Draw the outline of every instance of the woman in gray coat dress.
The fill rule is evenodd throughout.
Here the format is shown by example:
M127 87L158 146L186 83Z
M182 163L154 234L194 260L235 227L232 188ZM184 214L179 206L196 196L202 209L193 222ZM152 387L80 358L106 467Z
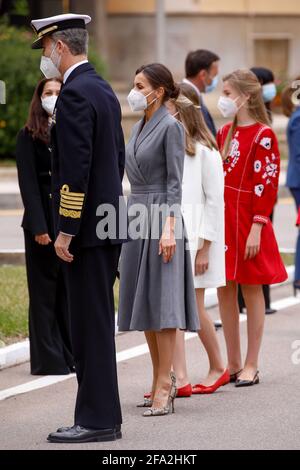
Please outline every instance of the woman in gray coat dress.
M148 407L143 416L165 415L174 410L173 402L176 392L175 379L171 371L177 328L184 330L197 331L199 326L190 255L185 245L186 241L181 213L181 190L185 150L183 126L167 110L164 103L171 98L177 99L179 91L169 70L161 64L150 64L137 70L134 82L134 88L127 98L133 111L144 111L146 116L134 126L131 137L126 149L126 170L131 186L131 194L128 200L129 234L133 240L123 246L121 255L120 272L119 331L144 330L149 347L153 366L153 380L151 397L141 405Z

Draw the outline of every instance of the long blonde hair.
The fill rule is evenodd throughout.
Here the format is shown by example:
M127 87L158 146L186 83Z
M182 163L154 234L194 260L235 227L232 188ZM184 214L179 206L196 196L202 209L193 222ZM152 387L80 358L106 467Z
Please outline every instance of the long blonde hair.
M252 119L258 123L264 124L270 126L270 121L263 101L261 84L259 82L256 76L252 71L246 69L244 70L240 69L223 77L223 82L228 82L232 88L233 88L241 94L250 96L247 102L249 115L250 115ZM228 133L223 148L221 150L223 159L227 158L234 132L237 126L237 115L236 115Z
M194 89L188 84L182 83L179 85L180 91L180 96L173 102L179 114L180 119L186 130L186 153L190 156L195 156L196 152L196 143L199 142L211 149L217 149L217 144L215 139L208 128L202 115L199 97Z

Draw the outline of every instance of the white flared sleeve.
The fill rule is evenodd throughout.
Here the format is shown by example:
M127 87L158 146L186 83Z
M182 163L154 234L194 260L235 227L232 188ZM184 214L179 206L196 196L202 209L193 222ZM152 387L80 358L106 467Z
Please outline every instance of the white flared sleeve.
M203 215L201 221L199 237L204 240L207 240L212 242L217 240L219 232L224 228L220 226L224 223L223 211L224 213L224 179L222 159L218 151L207 148L202 146L201 150L202 166L202 185L205 198L204 202Z

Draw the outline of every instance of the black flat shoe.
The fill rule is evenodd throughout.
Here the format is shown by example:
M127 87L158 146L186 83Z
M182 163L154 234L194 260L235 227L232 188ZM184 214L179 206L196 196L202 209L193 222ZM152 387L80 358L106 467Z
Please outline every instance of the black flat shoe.
M253 379L254 380L241 380L237 379L235 386L238 387L245 387L252 386L258 384L259 384L259 371L257 371Z
M120 428L118 431L116 428L110 429L99 429L95 430L87 429L81 426L77 425L59 432L55 432L48 435L47 441L55 443L76 443L97 442L101 442L114 441L122 438L122 434Z
M216 331L221 328L222 328L223 324L222 326L222 322L219 318L219 320L214 321L214 326Z
M265 310L265 314L268 315L276 313L277 311L276 309L268 308Z
M242 372L242 369L241 369L235 373L231 374L230 375L230 383L236 383L236 382L238 379L239 374Z

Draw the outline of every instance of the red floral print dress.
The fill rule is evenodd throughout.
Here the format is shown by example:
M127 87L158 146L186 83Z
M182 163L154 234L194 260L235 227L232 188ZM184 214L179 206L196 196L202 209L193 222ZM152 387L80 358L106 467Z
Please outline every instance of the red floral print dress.
M277 196L280 167L280 157L277 139L271 128L256 122L253 126L236 127L227 158L224 162L225 188L225 240L226 262L226 277L227 281L233 280L241 284L273 284L283 282L288 277L283 263L281 259L272 225L269 217L273 209ZM262 223L260 252L252 259L243 260L248 236L253 222ZM217 136L219 148L222 150L231 124L227 124L219 131Z

